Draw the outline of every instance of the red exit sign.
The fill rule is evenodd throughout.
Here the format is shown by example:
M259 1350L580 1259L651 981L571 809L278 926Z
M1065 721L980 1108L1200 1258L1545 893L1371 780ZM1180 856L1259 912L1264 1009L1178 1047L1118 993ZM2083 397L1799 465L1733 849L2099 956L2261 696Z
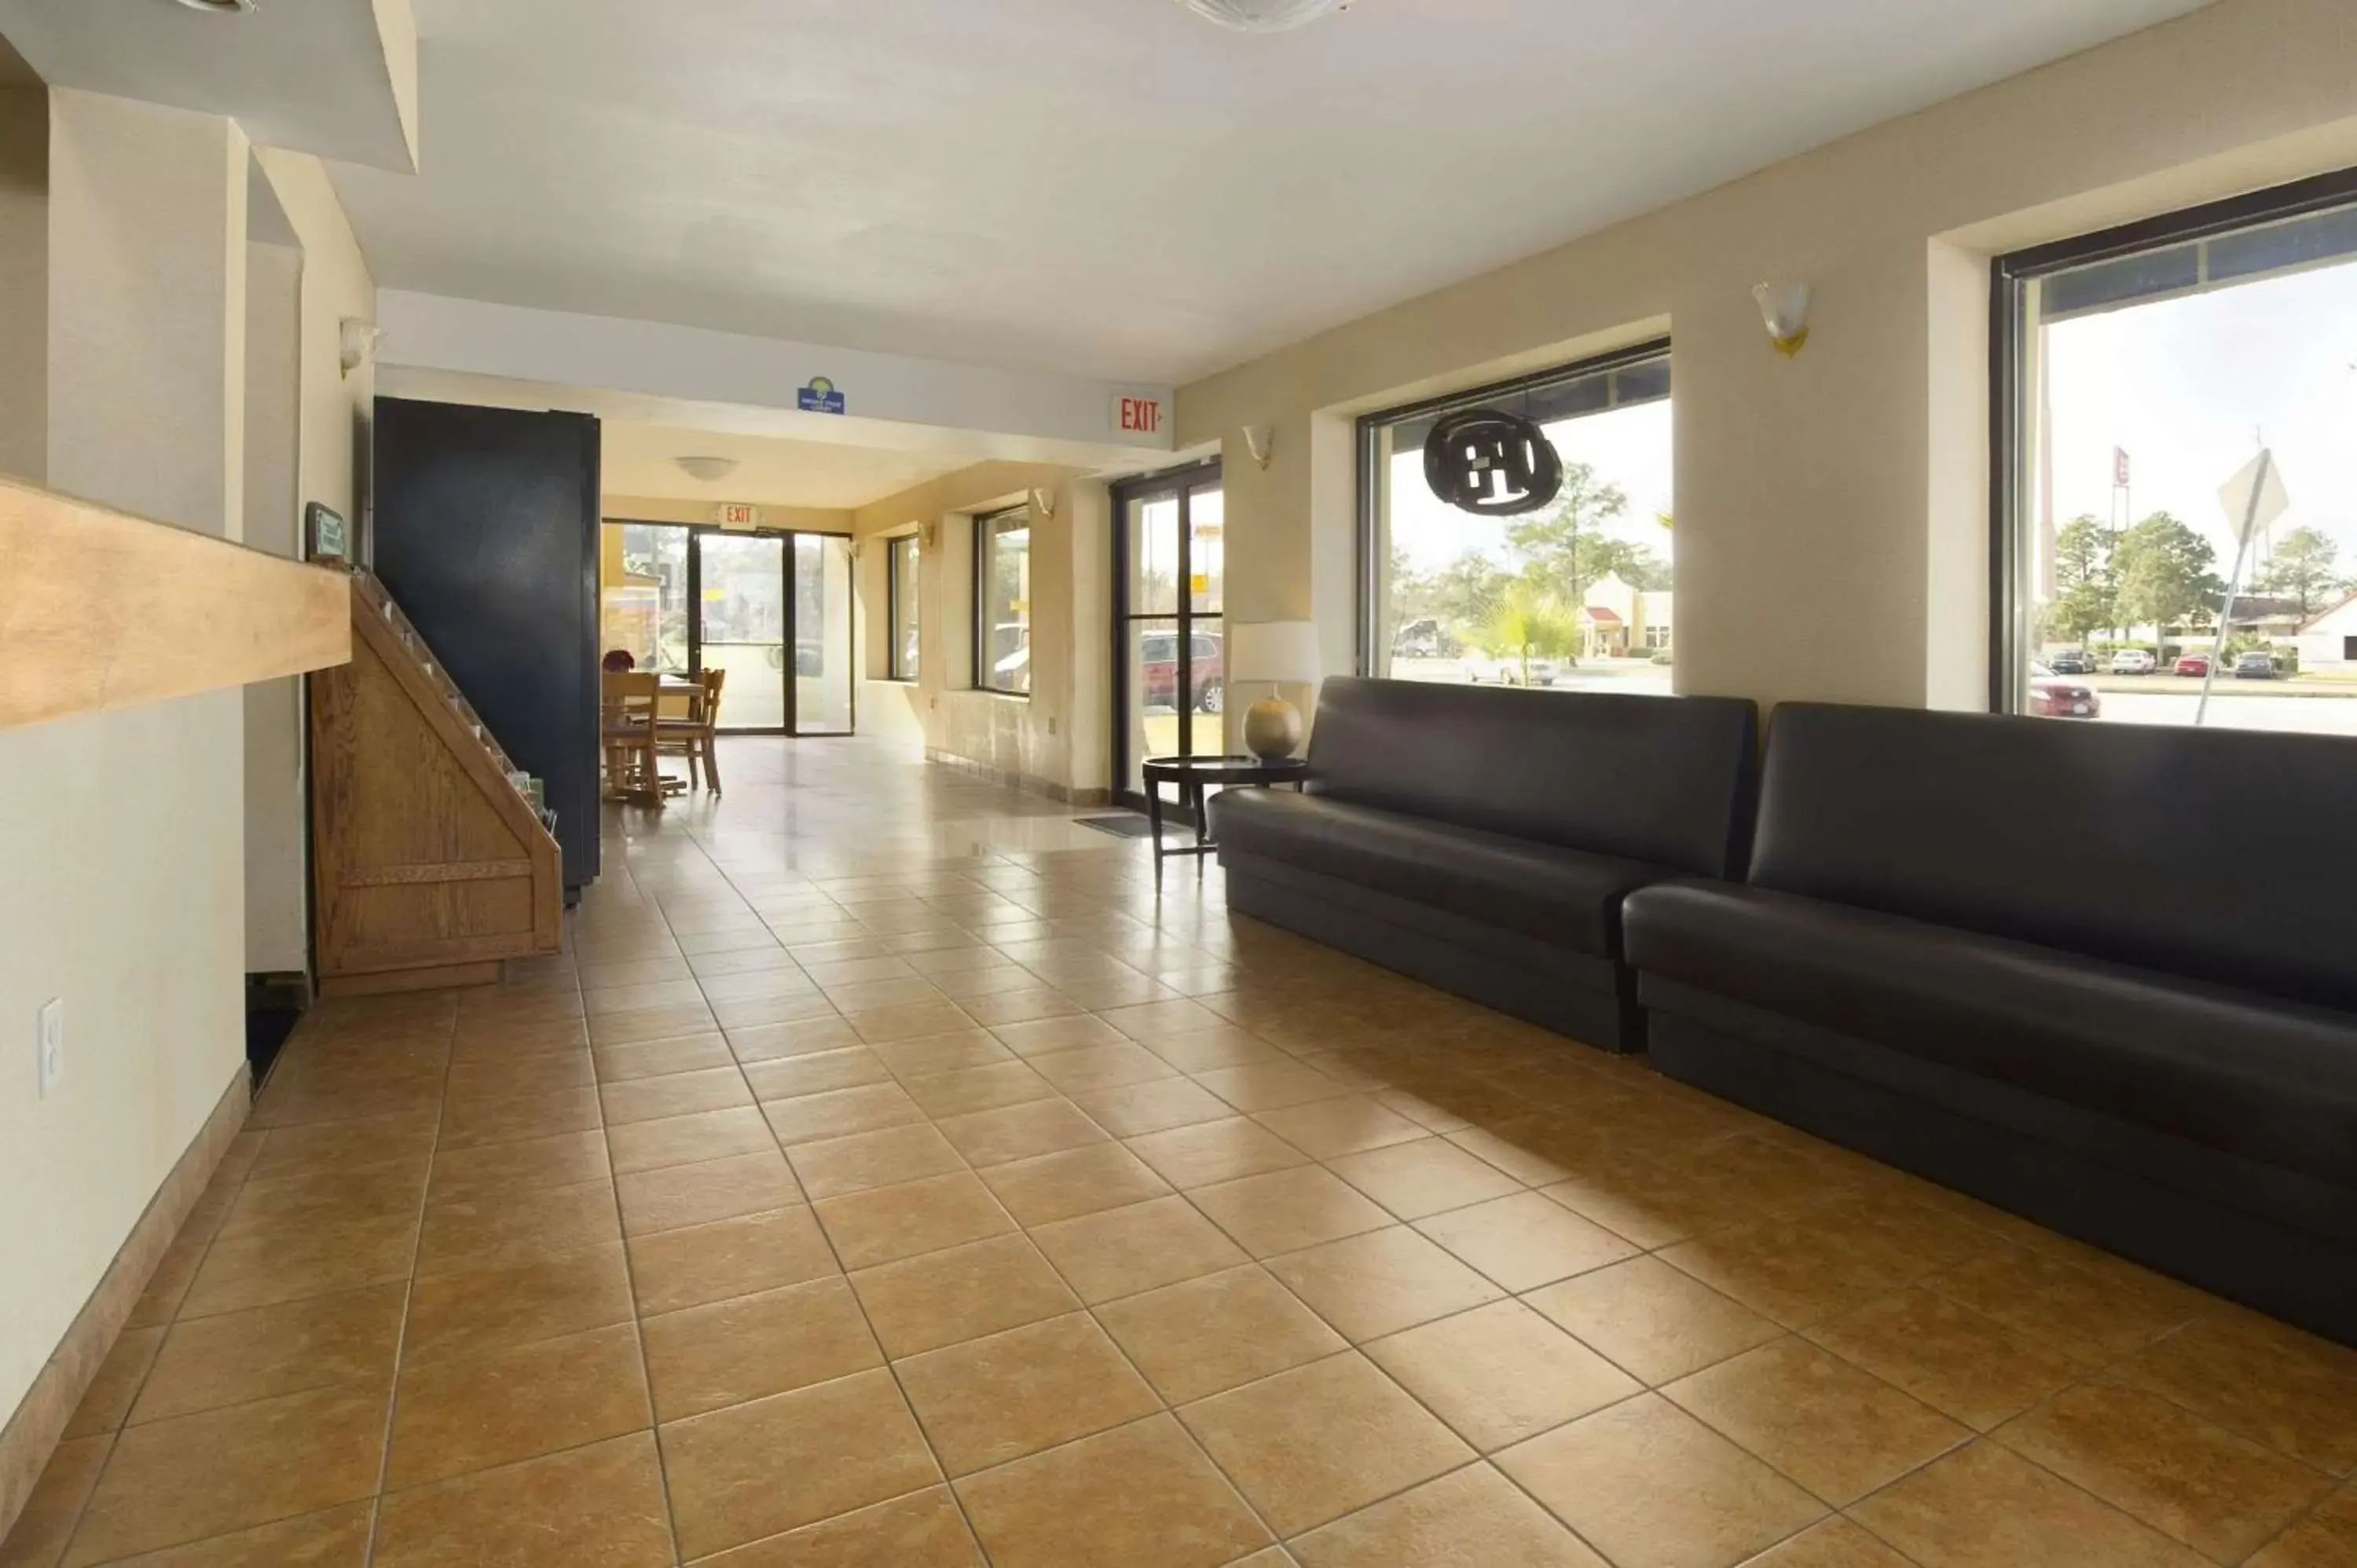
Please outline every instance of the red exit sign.
M1121 434L1156 435L1162 434L1164 424L1164 406L1161 399L1124 394L1114 398L1114 426Z

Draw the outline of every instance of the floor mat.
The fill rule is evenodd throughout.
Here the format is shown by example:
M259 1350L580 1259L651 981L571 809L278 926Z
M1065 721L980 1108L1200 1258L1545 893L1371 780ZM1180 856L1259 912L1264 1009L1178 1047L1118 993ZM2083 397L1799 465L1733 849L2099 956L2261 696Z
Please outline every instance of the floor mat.
M1127 838L1147 838L1152 832L1149 819L1143 814L1133 813L1115 816L1076 819L1079 825L1114 836Z

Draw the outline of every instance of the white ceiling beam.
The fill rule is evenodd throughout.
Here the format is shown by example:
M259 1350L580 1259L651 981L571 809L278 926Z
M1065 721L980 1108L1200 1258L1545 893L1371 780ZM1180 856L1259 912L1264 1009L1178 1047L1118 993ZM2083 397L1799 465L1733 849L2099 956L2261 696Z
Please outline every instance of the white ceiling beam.
M0 0L0 32L47 84L236 119L252 142L404 174L417 170L416 35L408 0L274 0L243 14L211 15L156 0Z
M599 389L666 403L763 410L768 433L840 444L906 446L911 430L968 433L1145 454L1172 451L1171 389L813 345L648 321L579 315L397 290L379 291L379 324L385 331L380 365L561 387ZM823 378L844 399L841 415L803 410L802 394ZM1123 399L1159 406L1158 428L1124 430L1120 414Z

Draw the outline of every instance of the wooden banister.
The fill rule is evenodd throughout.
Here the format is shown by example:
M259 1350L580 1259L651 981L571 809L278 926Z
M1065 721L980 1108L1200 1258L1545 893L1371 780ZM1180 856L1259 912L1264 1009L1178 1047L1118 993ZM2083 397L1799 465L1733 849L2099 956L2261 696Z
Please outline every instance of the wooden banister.
M0 475L0 728L18 727L85 713L103 712L339 665L350 659L350 585L343 571L297 563L61 495Z

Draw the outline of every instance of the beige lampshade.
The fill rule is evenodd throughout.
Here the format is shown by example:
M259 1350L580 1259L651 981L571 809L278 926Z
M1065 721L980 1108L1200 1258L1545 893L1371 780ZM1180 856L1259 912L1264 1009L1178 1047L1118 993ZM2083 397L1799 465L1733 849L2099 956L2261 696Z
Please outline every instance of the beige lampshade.
M1320 659L1316 627L1308 621L1233 624L1230 628L1225 661L1228 679L1232 682L1313 684L1320 678Z

